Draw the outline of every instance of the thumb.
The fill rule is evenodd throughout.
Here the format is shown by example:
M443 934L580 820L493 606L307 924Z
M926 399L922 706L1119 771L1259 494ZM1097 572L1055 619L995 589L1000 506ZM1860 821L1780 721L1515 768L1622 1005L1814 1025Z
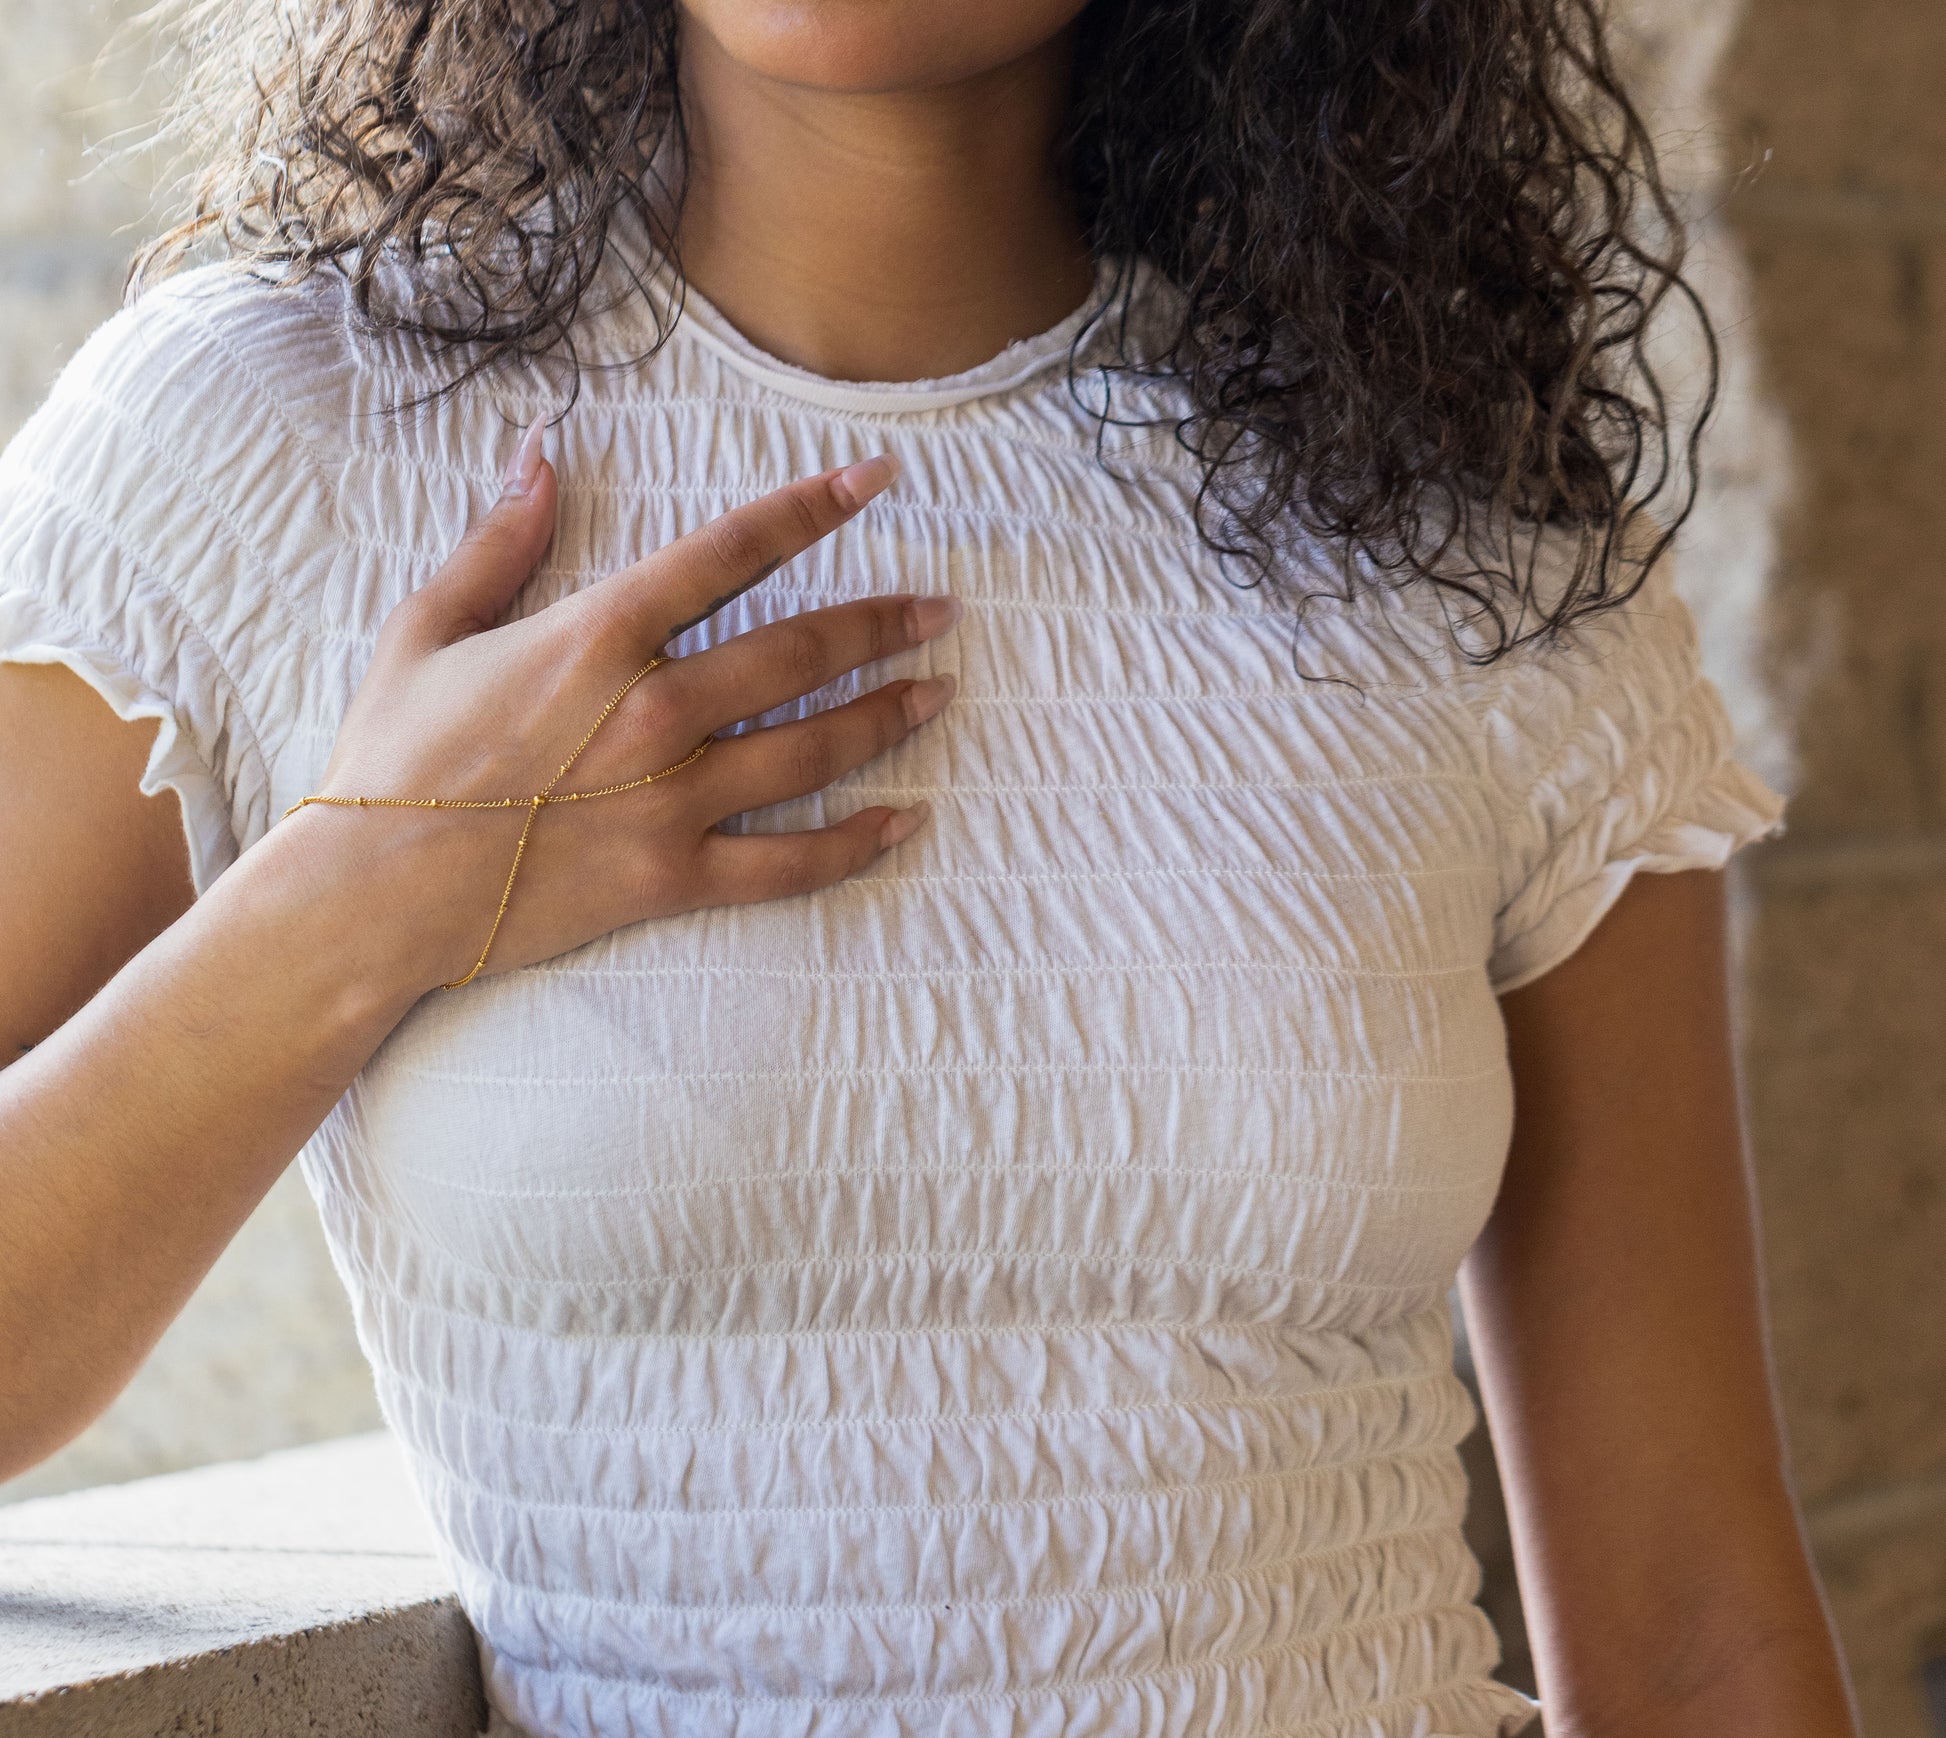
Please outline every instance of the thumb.
M426 623L441 644L494 627L542 558L555 530L558 505L556 475L542 455L546 421L543 416L526 429L503 475L503 492L491 510L471 527L449 560L418 595Z

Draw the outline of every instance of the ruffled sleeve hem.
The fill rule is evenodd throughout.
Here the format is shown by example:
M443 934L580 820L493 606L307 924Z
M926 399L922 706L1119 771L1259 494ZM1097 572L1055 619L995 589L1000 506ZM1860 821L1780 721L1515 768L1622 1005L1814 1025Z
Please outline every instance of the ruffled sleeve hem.
M1582 849L1563 853L1540 884L1524 891L1522 903L1541 913L1529 928L1515 927L1494 953L1491 976L1496 993L1505 994L1540 978L1575 952L1605 917L1637 873L1722 868L1740 847L1782 831L1785 802L1742 762L1725 756L1681 801L1668 809L1634 843L1622 843L1635 802L1617 795L1580 827Z
M155 721L160 725L138 788L149 797L173 791L180 804L194 889L199 897L239 855L228 798L170 702L124 667L110 651L95 643L77 623L69 622L45 600L21 591L0 592L0 663L64 666L90 685L124 722Z

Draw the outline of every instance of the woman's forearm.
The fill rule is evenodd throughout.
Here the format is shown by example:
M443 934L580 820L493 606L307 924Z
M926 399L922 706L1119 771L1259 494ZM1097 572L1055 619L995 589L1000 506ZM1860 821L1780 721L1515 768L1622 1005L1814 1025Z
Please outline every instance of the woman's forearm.
M1462 1290L1476 1343L1516 1540L1529 1638L1540 1672L1549 1738L1851 1738L1853 1729L1844 1678L1774 1438L1718 1411L1686 1419L1663 1414L1663 1395L1633 1374L1598 1333L1579 1333L1558 1305L1573 1284L1501 1226L1490 1229L1468 1261Z
M434 979L433 943L422 902L406 895L417 873L430 883L434 867L411 862L418 835L395 832L389 852L362 855L353 874L342 862L343 828L309 814L295 817L244 857L196 906L132 960L84 1009L46 1041L0 1073L0 1193L6 1201L0 1263L0 1478L22 1471L75 1435L118 1393L230 1238L379 1044Z

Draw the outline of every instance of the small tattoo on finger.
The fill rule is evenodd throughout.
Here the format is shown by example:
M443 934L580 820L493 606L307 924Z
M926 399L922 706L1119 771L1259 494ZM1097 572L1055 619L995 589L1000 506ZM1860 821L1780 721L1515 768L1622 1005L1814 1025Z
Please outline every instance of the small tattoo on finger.
M773 559L762 566L751 578L715 599L698 614L676 625L669 631L668 638L673 639L689 629L708 619L729 603L770 576L783 565L782 559Z

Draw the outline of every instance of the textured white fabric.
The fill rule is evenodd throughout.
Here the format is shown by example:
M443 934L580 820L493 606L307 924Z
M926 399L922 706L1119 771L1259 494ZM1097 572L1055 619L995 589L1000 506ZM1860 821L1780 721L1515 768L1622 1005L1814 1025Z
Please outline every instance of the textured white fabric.
M1193 467L1167 435L1112 430L1101 462L1060 328L950 382L837 386L758 355L694 299L669 346L644 366L593 372L555 444L565 484L559 536L529 602L557 598L765 487L887 447L906 467L897 492L694 635L697 644L806 605L895 588L958 594L969 610L954 633L869 675L956 671L962 692L945 719L822 796L748 819L778 829L879 800L933 799L937 822L867 875L818 895L629 929L546 965L426 999L376 1056L303 1155L381 1387L479 1631L500 1731L647 1737L1474 1738L1518 1729L1531 1708L1488 1677L1496 1652L1459 1528L1469 1402L1453 1375L1445 1293L1496 1192L1511 1101L1495 991L1541 974L1578 944L1635 869L1714 864L1776 821L1777 801L1736 763L1685 612L1659 582L1572 646L1468 668L1422 598L1312 613L1300 681L1278 599L1228 583L1192 532ZM128 715L168 718L149 778L184 791L201 884L314 784L381 622L492 497L513 430L546 404L531 380L479 387L414 418L385 413L433 377L414 346L354 338L328 285L283 294L217 273L166 287L95 338L0 465L0 654L70 661ZM625 358L649 330L639 307L589 319L584 352Z

